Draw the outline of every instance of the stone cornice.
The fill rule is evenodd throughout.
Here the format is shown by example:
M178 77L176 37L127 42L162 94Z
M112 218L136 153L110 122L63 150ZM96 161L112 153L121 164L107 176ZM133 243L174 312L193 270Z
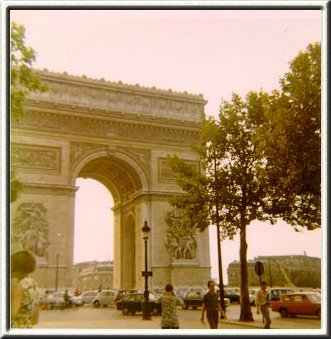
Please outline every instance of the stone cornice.
M24 183L23 186L23 191L24 193L37 194L46 195L44 194L54 195L58 195L75 196L75 193L78 189L78 187L67 185L46 184L30 183Z
M145 93L149 93L158 95L162 95L174 98L174 97L191 99L200 102L207 103L207 101L203 99L203 94L192 94L185 91L183 92L177 92L170 89L165 90L154 87L145 87L138 84L133 85L131 84L126 84L121 81L115 82L106 80L103 78L98 79L90 78L85 75L78 76L76 75L70 75L66 72L59 73L50 71L47 69L39 70L41 69L35 69L35 72L44 80L51 79L64 82L68 82L69 81L73 83L99 87L104 86L118 90L133 91L140 91Z
M198 123L204 111L204 107L207 101L203 99L202 95L196 95L184 93L156 89L155 87L149 88L137 85L129 85L118 82L117 83L103 80L90 79L84 76L72 76L65 73L62 74L45 71L37 71L42 80L48 87L48 91L41 93L31 93L28 98L41 102L53 103L59 105L66 105L93 110L95 114L99 114L100 110L104 112L122 112L134 114L140 116L146 116L155 119L161 118L172 119L181 121Z

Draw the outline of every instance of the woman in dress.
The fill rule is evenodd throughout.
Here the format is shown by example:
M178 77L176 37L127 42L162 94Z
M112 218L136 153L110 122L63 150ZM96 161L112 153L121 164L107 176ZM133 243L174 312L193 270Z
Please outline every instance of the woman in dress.
M39 289L37 283L28 275L35 270L36 264L35 258L28 251L20 251L15 253L11 257L11 328L30 328L38 322L39 312Z
M173 286L171 284L167 284L165 288L165 291L159 300L161 304L162 308L161 321L161 328L164 329L179 329L179 325L177 313L177 305L181 305L184 306L184 303L182 299L175 294L173 290Z

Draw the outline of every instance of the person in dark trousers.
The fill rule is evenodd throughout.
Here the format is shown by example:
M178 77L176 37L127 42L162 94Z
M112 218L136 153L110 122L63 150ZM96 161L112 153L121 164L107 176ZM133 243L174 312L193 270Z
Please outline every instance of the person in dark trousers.
M211 329L217 329L218 327L218 321L221 310L220 303L219 305L218 295L216 291L215 290L215 282L213 281L209 281L208 283L208 287L209 291L205 294L203 298L202 309L201 321L204 323L204 317L205 311L207 314L207 318L209 325Z
M256 299L255 303L256 301L257 314L259 314L261 309L262 316L265 323L264 328L266 329L270 329L271 319L270 320L269 301L269 293L266 288L267 288L267 283L264 281L262 281L260 287L261 285L261 289L257 292Z

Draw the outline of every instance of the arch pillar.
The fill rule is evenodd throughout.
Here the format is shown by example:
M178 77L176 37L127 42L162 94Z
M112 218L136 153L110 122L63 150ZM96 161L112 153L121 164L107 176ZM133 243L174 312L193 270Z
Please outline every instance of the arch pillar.
M57 285L59 289L71 287L72 283L73 259L73 254L74 226L75 194L77 187L69 185L39 184L25 183L24 188L19 197L11 206L12 213L11 214L11 251L26 249L32 252L35 256L37 260L37 268L33 275L37 280L39 285L45 288L52 289ZM18 234L17 229L21 229L20 238L14 239L13 236ZM58 272L58 277L56 282L56 269ZM29 240L32 245L27 244ZM29 235L31 239L27 239Z

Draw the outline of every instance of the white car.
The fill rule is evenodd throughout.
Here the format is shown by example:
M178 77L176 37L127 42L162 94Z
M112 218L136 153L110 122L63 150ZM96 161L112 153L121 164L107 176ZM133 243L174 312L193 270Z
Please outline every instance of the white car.
M96 307L100 307L101 306L105 307L110 306L114 306L115 295L114 291L110 290L106 290L108 291L102 291L98 293L92 301L91 303Z
M83 303L84 304L90 304L96 296L98 292L96 291L86 291L81 294L81 295Z

